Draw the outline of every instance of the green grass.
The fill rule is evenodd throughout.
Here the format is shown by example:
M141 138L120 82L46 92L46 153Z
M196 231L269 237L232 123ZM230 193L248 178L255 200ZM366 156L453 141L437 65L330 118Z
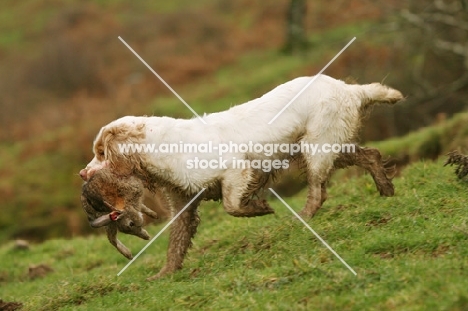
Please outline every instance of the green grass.
M383 154L398 158L403 158L407 157L409 161L415 161L421 159L435 158L439 155L457 149L463 152L467 152L466 147L468 143L468 128L466 125L468 121L468 113L459 113L452 118L439 124L430 127L422 128L403 137L399 137L380 142L372 142L367 145L378 148Z
M355 277L289 213L284 206L270 198L278 215L252 219L236 219L225 214L219 204L209 203L201 208L202 223L183 270L168 278L152 283L143 281L164 265L167 233L159 239L120 277L115 276L127 262L102 236L48 241L34 246L30 251L15 251L11 242L0 245L0 300L24 302L24 310L127 310L131 307L143 310L237 310L241 309L260 310L463 310L468 309L467 278L468 229L465 203L467 182L456 180L451 168L443 168L440 162L420 162L410 166L395 181L396 197L380 199L369 176L334 179L330 188L330 198L310 224L359 274ZM79 203L80 182L76 172L89 160L76 156L75 128L67 128L52 135L12 145L3 142L0 157L2 207L4 212L0 220L0 243L28 231L30 237L45 231L50 236L62 236L71 220L84 218ZM311 35L311 44L315 46L308 55L289 57L272 50L253 51L241 56L235 64L221 68L217 73L177 90L199 113L219 111L262 94L274 86L298 75L311 74L321 69L351 37L367 31L369 24L358 23ZM407 156L413 161L466 145L468 113L433 128L424 129L405 137L374 145L379 147L384 155ZM0 7L0 46L5 52L28 49L32 45L23 40L25 36L33 38L42 32L48 20L67 4L49 5L30 0L21 3L7 0ZM192 118L191 113L168 92L167 97L155 99L148 108L148 113ZM136 4L135 9L141 11L173 12L186 1L180 0L161 4ZM55 270L43 278L31 280L28 276L28 266L42 263L50 266ZM117 11L128 5L122 1L99 0L97 5ZM122 240L136 253L146 242L122 235ZM305 192L286 201L298 211L304 202ZM153 226L148 230L154 235L162 226ZM203 0L202 5L210 4L212 0Z
M292 215L280 202L270 199L277 212L274 216L246 219L239 219L228 216L217 203L207 203L200 208L202 222L183 269L172 276L153 282L146 282L145 278L157 272L164 262L167 243L167 232L158 239L120 277L115 276L128 262L101 236L68 240L52 240L32 247L31 251L16 251L10 243L0 248L2 263L0 270L0 298L7 301L18 301L25 304L24 310L127 310L131 307L143 310L312 310L466 310L468 306L466 290L468 283L468 219L466 208L468 183L456 179L452 168L442 167L442 161L434 162L418 162L406 168L401 176L395 179L396 197L379 198L369 176L333 181L329 188L330 198L310 224L357 272L357 277L348 270L300 223L292 220ZM42 263L50 266L55 270L43 278L31 280L28 276L28 266ZM121 236L122 240L136 253L146 243L133 237ZM298 211L305 201L305 192L286 201ZM153 226L148 230L154 235L162 226Z

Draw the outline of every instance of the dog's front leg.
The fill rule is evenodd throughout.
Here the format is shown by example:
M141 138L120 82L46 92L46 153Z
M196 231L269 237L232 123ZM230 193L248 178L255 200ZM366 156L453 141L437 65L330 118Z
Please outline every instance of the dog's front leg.
M326 187L322 188L322 184L318 181L313 180L315 181L309 181L307 201L305 206L303 210L299 213L301 217L306 218L312 218L321 206L322 205L324 200L322 202L322 189L326 189L324 188Z
M184 258L188 250L192 243L191 240L196 233L200 219L198 215L197 208L201 199L197 199L181 214L175 219L170 228L169 244L168 248L166 265L161 269L159 273L147 279L147 280L151 281L172 273L182 268ZM187 197L180 197L174 194L170 196L170 203L173 217L193 198Z
M308 190L307 202L303 210L299 214L304 218L312 218L320 208L327 198L326 183L333 167L333 162L334 160L332 156L322 155L311 156L306 154L304 158L307 164Z

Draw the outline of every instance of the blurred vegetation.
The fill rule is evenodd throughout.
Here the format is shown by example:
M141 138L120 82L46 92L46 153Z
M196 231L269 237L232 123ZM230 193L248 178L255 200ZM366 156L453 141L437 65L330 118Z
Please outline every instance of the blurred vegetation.
M395 150L382 147L383 153L393 155L403 163L422 158L434 158L450 149L466 145L464 120L462 115L451 121L445 121L466 108L466 60L457 45L466 43L466 29L458 26L468 22L465 10L458 1L448 1L444 7L441 1L412 2L359 0L346 2L334 0L324 3L308 1L305 22L309 51L295 55L280 54L286 36L286 16L289 0L271 2L246 0L232 1L220 0L148 2L112 1L5 0L0 3L0 193L3 215L0 219L0 242L17 237L41 241L51 237L89 234L90 230L79 204L80 182L78 172L92 157L91 146L94 137L101 126L120 116L137 114L191 117L190 113L116 37L121 36L199 113L219 111L261 95L275 86L296 76L316 74L353 36L358 38L325 72L332 77L364 83L382 81L401 90L408 97L406 102L393 108L379 107L366 119L362 132L362 142L375 141L402 135L423 127L438 125L393 142ZM450 26L449 13L457 22Z

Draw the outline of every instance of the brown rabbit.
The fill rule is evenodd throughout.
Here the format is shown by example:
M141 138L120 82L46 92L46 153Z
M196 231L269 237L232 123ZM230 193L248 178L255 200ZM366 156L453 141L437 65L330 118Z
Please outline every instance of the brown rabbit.
M147 231L143 229L144 220L143 213L153 218L158 218L157 214L142 203L144 186L141 180L132 176L125 177L117 176L108 169L104 168L96 172L82 187L82 193L81 198L82 206L87 215L90 225L94 228L105 226L108 238L111 244L128 259L132 258L131 251L117 239L117 231L137 236L148 241L150 237Z

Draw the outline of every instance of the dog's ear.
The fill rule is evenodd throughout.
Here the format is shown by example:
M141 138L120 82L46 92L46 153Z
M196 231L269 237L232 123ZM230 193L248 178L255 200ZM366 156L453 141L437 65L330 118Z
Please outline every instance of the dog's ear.
M120 124L103 128L101 135L101 143L104 154L104 159L108 161L113 171L119 174L127 175L140 168L144 155L136 146L144 143L146 135L145 130L145 125L143 124L136 125L132 124Z

